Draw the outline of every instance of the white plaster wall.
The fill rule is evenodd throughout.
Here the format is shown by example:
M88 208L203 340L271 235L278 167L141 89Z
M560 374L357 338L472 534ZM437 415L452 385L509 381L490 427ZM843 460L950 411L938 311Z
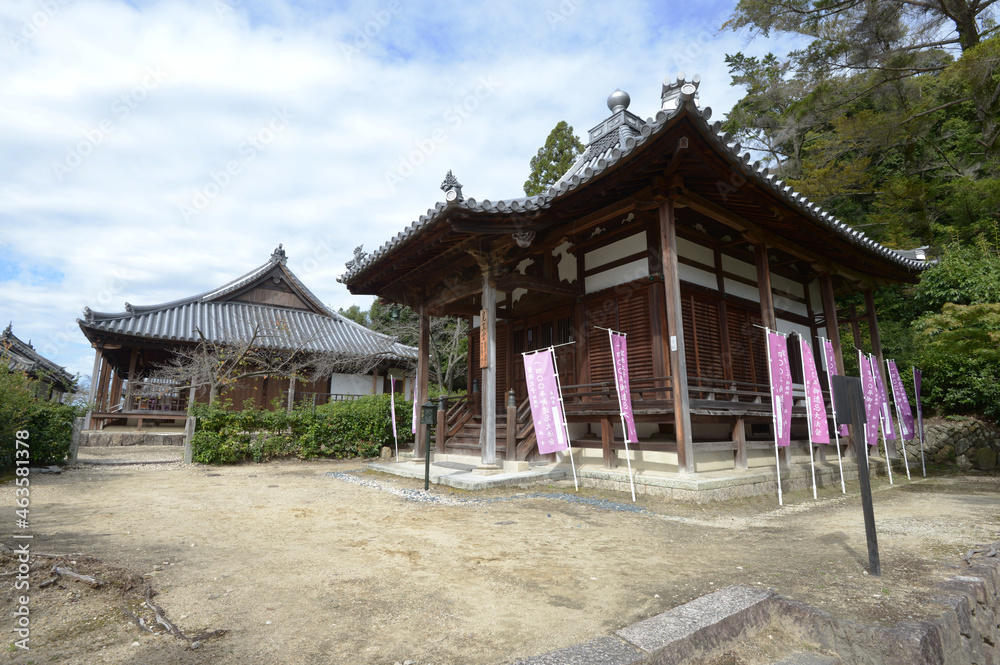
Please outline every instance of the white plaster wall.
M553 253L557 258L561 256L557 266L559 279L573 282L578 278L577 263L576 257L572 255L567 251L573 246L568 241L555 248Z
M586 270L590 270L633 254L646 251L647 247L645 233L642 232L585 253L584 264Z
M714 290L718 290L718 282L715 274L683 264L678 264L678 274L681 280Z
M806 326L790 322L781 318L777 318L776 321L778 331L787 334L794 332L798 332L811 342L811 330ZM793 338L789 338L789 343L792 343ZM797 344L797 339L794 340Z
M697 244L684 238L676 237L678 256L697 261L708 266L714 266L714 253L712 249Z
M511 295L511 299L512 303L516 303L524 296L528 293L528 289L518 288L512 291Z
M756 269L754 265L741 261L724 254L722 257L722 264L725 271L753 280L756 284Z
M808 309L805 303L802 303L788 299L774 292L772 296L775 308L803 316L808 316Z
M647 259L644 257L635 261L585 278L585 293L590 293L645 277L649 275Z
M772 272L771 277L772 288L787 292L801 298L805 298L805 292L803 284L773 273Z
M330 383L330 392L334 394L365 395L372 395L372 375L367 375L345 374L336 373L331 376Z
M808 287L810 295L811 302L815 311L818 312L823 312L822 301L822 293L820 281L818 278L809 283Z
M724 282L726 293L754 302L760 303L759 291L757 287L748 285L726 278Z

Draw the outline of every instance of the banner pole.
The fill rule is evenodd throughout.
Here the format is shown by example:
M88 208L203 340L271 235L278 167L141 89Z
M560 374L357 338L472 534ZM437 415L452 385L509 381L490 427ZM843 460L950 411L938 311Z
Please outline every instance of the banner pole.
M827 338L820 337L823 347L828 379L828 387L830 394L831 409L833 416L833 421L838 457L838 463L842 488L842 493L846 495L846 487L844 479L841 450L840 449L839 429L840 427L837 418L836 408L833 393L832 376L830 372L830 364L827 355ZM836 367L835 360L834 358L834 367Z
M579 489L571 441L568 429L568 425L558 369L554 350L557 346L550 346L548 349L551 355L552 365L556 380L564 431L570 458L575 490L579 492ZM560 346L566 345L562 343Z
M883 443L888 474L890 485L894 484L891 466L891 460L889 452L889 440L886 434L886 429L883 424ZM874 354L868 356L868 361L872 372L873 382L875 385L876 395L878 392L878 385L875 379L875 372L880 371L879 366L874 359ZM884 409L880 409L880 419L882 418ZM877 450L877 442L876 447Z
M892 385L892 374L889 364L890 360L886 359L886 370L890 386L894 386L892 391L887 390L887 398L890 391L893 395L893 403L897 416L897 420L899 424L900 434L900 440L902 443L902 454L907 475L908 481L912 479L910 474L910 470L906 453L906 440L902 438L903 422L902 411L895 393L894 383Z
M620 415L623 431L623 435L631 492L633 503L636 502L634 483L630 461L630 454L628 446L629 440L629 435L624 412L624 406L621 400L621 393L619 390ZM609 335L609 342L611 346L612 357L616 386L619 380L618 365L616 358L613 339L613 334L619 334L624 337L625 333L618 333L607 328ZM625 386L624 391L630 400L629 386ZM600 329L605 329L598 326L594 326Z
M396 458L396 462L399 462L398 440L396 420L395 409L395 392L394 387L395 381L395 377L390 377L391 403L391 411L392 427L394 438Z
M770 376L770 381L772 385L772 427L775 439L775 454L776 464L777 486L779 502L779 506L783 506L783 502L780 472L780 460L778 446L778 435L776 409L777 406L774 394L774 379ZM769 374L771 369L770 336L771 332L769 328L764 328L766 332L766 345Z
M922 407L920 399L920 382L916 381L919 370L914 365L913 370L916 401L918 424L918 429L921 455L922 473L923 477L926 477L926 472L924 452L924 431L922 419Z
M812 489L815 501L817 498L817 492L812 433L812 415L811 402L808 385L806 381L807 370L806 369L806 358L805 354L801 352L804 339L802 335L796 331L799 338L800 346L800 354L802 362L803 382L805 397L807 416L807 428L809 432L807 439L807 444L809 449L812 480ZM814 367L815 363L813 359Z

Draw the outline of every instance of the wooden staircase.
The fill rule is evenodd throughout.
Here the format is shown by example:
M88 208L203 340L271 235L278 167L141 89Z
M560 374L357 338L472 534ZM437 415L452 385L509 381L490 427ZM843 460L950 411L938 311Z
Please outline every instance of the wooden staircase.
M496 459L501 460L526 460L538 453L528 401L526 399L519 407L497 408L496 437ZM445 412L444 433L444 453L475 455L480 454L480 438L483 424L476 400L471 401L465 396L454 399ZM512 441L508 436L508 428L510 416L515 418ZM508 456L508 442L515 446L514 454ZM442 451L440 442L435 440L437 450Z

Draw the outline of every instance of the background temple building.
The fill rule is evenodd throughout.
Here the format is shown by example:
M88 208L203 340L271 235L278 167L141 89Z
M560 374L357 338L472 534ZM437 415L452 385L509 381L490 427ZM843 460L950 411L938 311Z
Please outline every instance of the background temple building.
M396 390L410 394L416 350L354 322L327 308L286 266L287 256L280 245L266 263L222 286L201 294L155 306L126 306L126 312L102 313L87 310L79 325L96 351L90 400L94 405L86 429L112 427L140 429L150 425L175 429L185 418L189 402L209 400L209 390L203 383L192 390L191 379L180 380L170 371L173 360L200 349L222 353L242 345L252 345L273 371L241 379L221 394L238 410L246 403L258 408L270 408L277 398L284 404L314 404L389 391L390 376L397 377ZM293 375L316 377L307 382Z
M7 370L15 372L24 372L38 382L39 389L45 391L44 397L53 401L62 401L64 395L71 393L75 387L75 378L62 367L40 355L29 342L24 342L12 333L12 322L0 334L0 353L7 362Z
M612 114L590 130L586 151L560 181L542 195L497 201L468 199L451 173L443 185L445 199L364 260L352 265L341 279L354 294L369 294L408 305L420 313L422 324L417 387L421 404L427 394L427 327L430 316L456 315L471 319L469 397L449 400L436 443L438 452L477 456L484 471L501 459L524 460L538 457L526 394L521 353L561 343L556 352L572 442L580 462L616 467L624 454L608 334L598 326L627 333L632 396L640 441L632 446L632 465L645 470L687 473L774 465L767 363L762 326L804 336L820 356L819 336L832 339L840 373L844 372L835 296L863 292L874 351L883 359L871 291L886 283L915 281L924 263L883 247L812 204L743 152L697 102L699 79L688 79L664 82L659 112L645 121L629 111L629 95L617 90L607 101ZM801 386L797 385L792 447L785 452L785 462L809 461ZM794 381L802 383L798 354L790 343Z

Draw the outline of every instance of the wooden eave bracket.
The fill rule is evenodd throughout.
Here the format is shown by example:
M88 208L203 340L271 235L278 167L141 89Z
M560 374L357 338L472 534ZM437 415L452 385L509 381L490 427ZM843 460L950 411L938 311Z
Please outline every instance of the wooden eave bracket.
M512 291L517 288L522 288L532 291L576 297L583 295L583 290L581 285L577 283L571 283L515 273L511 273L498 280L497 289L501 291Z

